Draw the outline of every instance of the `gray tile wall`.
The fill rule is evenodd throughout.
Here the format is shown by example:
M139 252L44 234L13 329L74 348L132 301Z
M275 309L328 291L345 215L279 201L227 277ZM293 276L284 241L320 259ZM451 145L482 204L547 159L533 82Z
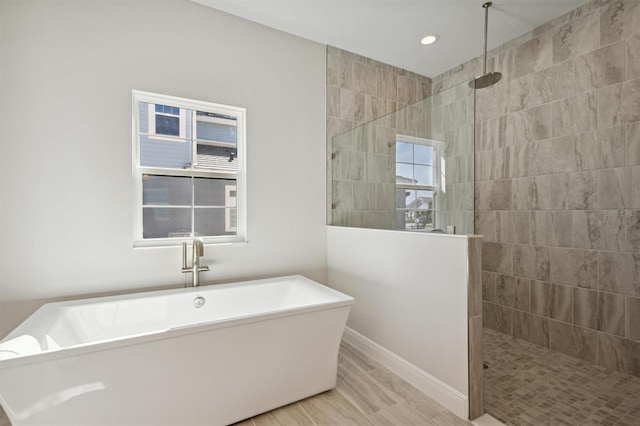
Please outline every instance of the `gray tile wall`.
M468 242L468 271L469 271L467 292L468 320L469 394L469 419L474 419L484 414L483 344L482 291L482 237L469 237Z
M429 109L417 103L431 95L431 82L429 78L329 46L327 50L327 179L327 223L334 225L372 228L393 229L395 222L395 137L397 133L409 136L429 137Z
M473 212L474 188L474 93L465 82L448 88L432 95L431 110L431 121L432 133L431 138L445 143L445 172L446 192L439 192L437 219L437 228L446 229L449 224L455 226L457 234L474 234Z
M498 85L477 92L476 117L476 232L485 236L483 259L483 302L485 326L606 367L640 376L640 0L597 0L556 19L490 52L490 66L504 75ZM435 94L478 75L481 65L478 58L432 79Z

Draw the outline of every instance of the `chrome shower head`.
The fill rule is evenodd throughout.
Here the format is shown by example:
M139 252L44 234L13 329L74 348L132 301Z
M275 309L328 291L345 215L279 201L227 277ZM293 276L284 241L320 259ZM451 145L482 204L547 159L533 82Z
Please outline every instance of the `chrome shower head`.
M477 77L469 83L469 87L473 89L480 89L484 88L489 87L497 83L502 78L502 74L499 72L491 72Z

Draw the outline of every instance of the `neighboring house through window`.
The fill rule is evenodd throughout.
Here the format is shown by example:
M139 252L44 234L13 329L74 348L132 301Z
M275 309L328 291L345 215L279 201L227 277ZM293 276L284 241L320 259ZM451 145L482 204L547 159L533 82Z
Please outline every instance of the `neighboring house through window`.
M205 242L218 242L241 241L246 239L245 210L244 150L245 140L245 109L143 92L133 91L134 136L134 175L136 187L135 236L136 245L164 245L177 244L184 240L195 236L205 238Z

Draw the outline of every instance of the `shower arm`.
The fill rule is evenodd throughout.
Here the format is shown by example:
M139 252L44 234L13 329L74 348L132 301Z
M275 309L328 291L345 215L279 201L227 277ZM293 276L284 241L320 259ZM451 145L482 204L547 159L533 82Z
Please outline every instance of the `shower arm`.
M485 18L484 35L483 66L483 70L482 75L486 74L487 68L487 59L488 37L488 10L492 3L493 2L485 2L482 6L485 10Z

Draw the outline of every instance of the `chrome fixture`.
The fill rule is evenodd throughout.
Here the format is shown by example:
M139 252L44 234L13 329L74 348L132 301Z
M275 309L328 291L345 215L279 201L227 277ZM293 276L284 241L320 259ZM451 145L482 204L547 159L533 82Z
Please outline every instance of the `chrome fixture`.
M200 266L200 259L204 254L204 241L200 238L193 238L192 247L192 264L189 268L187 265L187 242L182 242L182 273L192 273L192 287L196 287L199 286L199 273L210 270L208 266Z
M502 78L502 74L499 72L491 72L487 73L487 48L488 26L488 10L491 6L493 2L485 2L482 6L485 10L485 18L484 41L483 67L483 71L482 75L478 76L473 80L469 82L469 87L472 89L480 89L484 88L489 87L495 84Z

